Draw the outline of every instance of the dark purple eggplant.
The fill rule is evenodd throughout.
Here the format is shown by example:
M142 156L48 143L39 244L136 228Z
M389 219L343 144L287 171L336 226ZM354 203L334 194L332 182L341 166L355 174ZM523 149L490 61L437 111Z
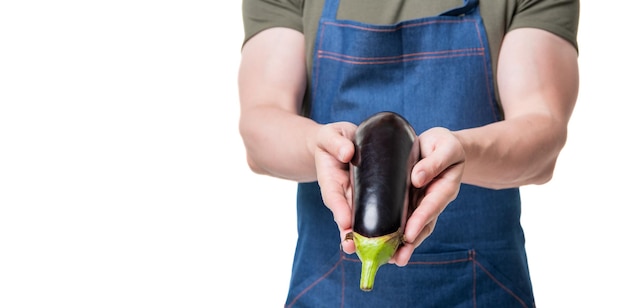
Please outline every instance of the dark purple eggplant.
M409 197L411 188L410 175L412 167L419 158L419 144L414 128L401 116L392 112L380 112L363 121L357 128L354 141L355 153L350 165L350 171L352 179L353 203L353 231L347 236L354 241L357 254L362 263L360 288L365 291L370 291L373 287L376 274L380 266L387 264L402 243L409 207Z

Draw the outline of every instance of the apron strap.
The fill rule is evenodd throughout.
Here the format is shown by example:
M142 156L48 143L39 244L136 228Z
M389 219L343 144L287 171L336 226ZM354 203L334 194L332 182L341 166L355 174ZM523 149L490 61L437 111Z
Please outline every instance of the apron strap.
M336 19L336 17L339 5L339 0L325 0L324 2L324 6L323 11L321 16L323 19L332 20Z

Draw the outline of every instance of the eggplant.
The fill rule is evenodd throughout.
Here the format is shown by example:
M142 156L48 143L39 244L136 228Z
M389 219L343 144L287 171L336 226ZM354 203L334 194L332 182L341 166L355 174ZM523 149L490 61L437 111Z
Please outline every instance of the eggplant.
M412 188L410 177L412 167L419 159L419 141L413 128L405 118L393 112L384 111L374 114L358 125L354 138L355 154L349 166L353 196L352 203L352 231L345 237L354 241L357 255L362 263L360 289L364 291L372 291L377 270L389 261L403 241L404 229L409 211L409 202L412 198Z

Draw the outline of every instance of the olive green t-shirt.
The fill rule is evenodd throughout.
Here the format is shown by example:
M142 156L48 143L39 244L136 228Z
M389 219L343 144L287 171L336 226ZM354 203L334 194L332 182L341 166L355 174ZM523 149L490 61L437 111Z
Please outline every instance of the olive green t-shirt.
M579 16L579 0L480 0L479 7L488 38L494 73L497 69L497 61L501 43L506 33L514 29L528 27L543 29L564 38L577 48L577 35ZM274 27L286 27L302 32L305 36L307 52L307 68L310 76L318 22L324 5L324 0L243 0L242 7L245 36L244 42L262 30ZM406 20L437 15L449 9L462 5L464 0L341 0L336 18L375 24L393 24Z

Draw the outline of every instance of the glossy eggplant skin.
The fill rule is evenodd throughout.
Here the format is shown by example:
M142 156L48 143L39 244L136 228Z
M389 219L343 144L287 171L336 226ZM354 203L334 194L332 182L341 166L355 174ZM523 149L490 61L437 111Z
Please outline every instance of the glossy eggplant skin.
M403 230L407 216L410 185L410 170L419 158L419 144L415 132L410 124L401 116L392 112L380 112L368 118L358 126L354 140L355 146L355 154L351 164L351 170L353 194L353 231L365 237L377 237Z
M378 268L389 261L403 242L405 225L408 213L417 203L418 191L411 186L410 175L412 167L419 159L419 142L411 125L400 115L390 112L380 112L362 122L357 128L354 141L355 153L350 168L353 198L353 230L345 237L354 241L357 254L362 263L360 287L364 291L372 291ZM414 203L409 209L409 202Z

